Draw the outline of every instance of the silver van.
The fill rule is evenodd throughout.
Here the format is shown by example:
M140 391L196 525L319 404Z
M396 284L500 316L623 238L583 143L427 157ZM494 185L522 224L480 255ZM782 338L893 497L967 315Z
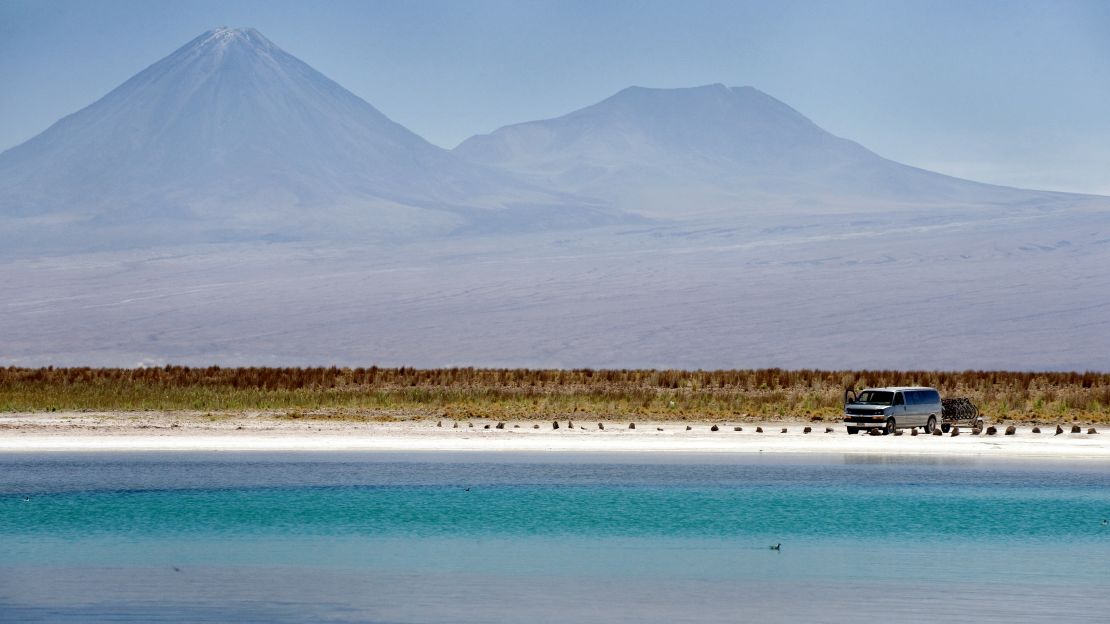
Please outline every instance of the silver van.
M922 427L926 433L932 433L943 416L942 400L939 393L936 389L925 387L886 387L884 388L870 388L860 391L858 395L851 391L846 391L844 420L849 434L855 434L862 430L876 428L881 428L884 434L892 434L897 428Z

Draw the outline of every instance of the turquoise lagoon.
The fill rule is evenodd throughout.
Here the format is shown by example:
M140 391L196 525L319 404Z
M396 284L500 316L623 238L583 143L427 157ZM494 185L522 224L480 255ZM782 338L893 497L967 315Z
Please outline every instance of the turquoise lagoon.
M12 454L0 457L0 621L641 622L719 622L998 621L1107 622L1110 614L1110 466L1098 462L1019 463L970 459L855 456L367 453Z

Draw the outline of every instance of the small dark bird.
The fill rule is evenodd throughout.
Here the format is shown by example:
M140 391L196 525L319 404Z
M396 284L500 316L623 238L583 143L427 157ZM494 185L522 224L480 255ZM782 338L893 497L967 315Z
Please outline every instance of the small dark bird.
M781 542L777 544L769 547L771 550L780 551L781 549Z
M1104 519L1102 521L1102 525L1106 527L1109 523L1110 525L1110 520ZM27 500L26 498L25 500Z
M464 491L469 492L470 490L470 488L468 487L464 489L466 490Z
M172 569L176 572L180 573L181 571L181 569L175 566L173 566Z
M23 497L22 500L22 502L30 502L30 498L28 497ZM1105 520L1104 523L1105 525Z

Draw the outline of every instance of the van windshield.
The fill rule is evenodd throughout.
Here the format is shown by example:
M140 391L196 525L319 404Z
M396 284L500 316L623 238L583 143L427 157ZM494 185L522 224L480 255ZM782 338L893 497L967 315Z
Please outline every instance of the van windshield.
M862 391L857 399L857 403L880 405L890 405L893 401L894 393L889 391Z

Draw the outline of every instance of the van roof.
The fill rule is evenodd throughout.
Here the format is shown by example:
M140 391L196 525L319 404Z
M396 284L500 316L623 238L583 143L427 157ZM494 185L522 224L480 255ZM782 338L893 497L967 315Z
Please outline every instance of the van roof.
M880 391L895 391L918 390L934 390L936 389L931 387L911 386L913 387L905 386L899 386L895 387L883 387L865 388L864 391L872 390L871 391L877 390Z

